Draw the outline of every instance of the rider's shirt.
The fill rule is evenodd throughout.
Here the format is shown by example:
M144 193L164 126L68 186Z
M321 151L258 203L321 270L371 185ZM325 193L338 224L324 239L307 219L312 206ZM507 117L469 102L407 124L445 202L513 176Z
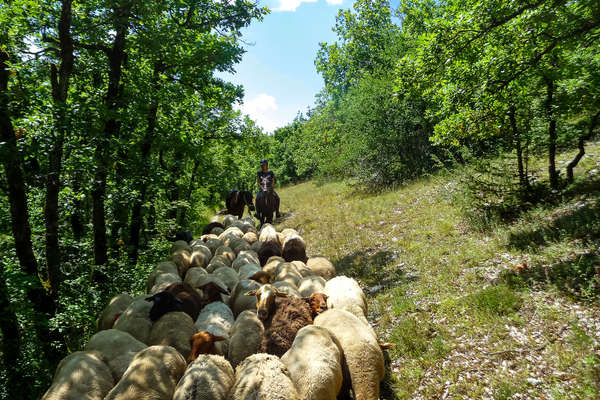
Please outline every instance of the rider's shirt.
M263 172L262 170L257 172L257 174L259 182L263 182L263 178L268 177L267 184L267 189L272 189L273 187L273 182L275 178L274 175L273 171L271 171ZM262 188L259 189L262 190Z

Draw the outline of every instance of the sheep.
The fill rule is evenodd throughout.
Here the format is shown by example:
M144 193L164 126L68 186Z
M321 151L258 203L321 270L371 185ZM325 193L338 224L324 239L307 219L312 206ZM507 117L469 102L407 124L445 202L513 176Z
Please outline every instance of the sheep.
M146 295L135 297L133 301L122 314L118 317L113 326L114 329L117 329L128 333L141 342L147 344L149 343L150 332L152 325L149 315L152 304L151 304L145 300Z
M107 329L99 332L92 336L83 350L90 351L97 351L102 354L108 365L116 382L120 379L132 360L136 353L147 347L147 345L139 341L128 333L115 329Z
M288 294L280 291L271 285L262 285L260 289L247 292L246 295L255 295L257 303L257 313L259 318L265 326L265 330L261 344L261 351L281 357L290 347L298 330L303 327L312 323L312 312L307 301L303 299L288 297Z
M177 350L169 346L159 345L149 347L137 353L121 379L117 384L107 395L103 400L139 400L144 399L163 400L167 400L171 399L174 393L176 385L184 373L186 368L186 364L185 360Z
M303 297L307 302L311 308L312 316L313 320L318 315L322 313L328 309L327 304L327 295L320 293L313 293L307 297Z
M232 249L226 246L220 246L215 252L215 257L221 255L227 258L230 266L236 256Z
M233 268L229 267L221 267L212 272L212 274L221 280L226 285L229 290L232 290L239 281L239 277L237 273Z
M326 283L325 279L320 276L316 276L308 276L303 278L299 281L298 288L299 293L303 297L307 297L314 293L319 292L323 292Z
M280 291L286 293L291 297L300 298L301 296L296 285L293 285L295 284L284 281L281 281L277 282L273 282L273 284L272 285Z
M239 253L239 254L236 258L231 265L231 267L238 271L241 266L248 264L259 264L260 262L258 258L258 255L253 252L249 251L243 251Z
M259 237L259 241L264 243L265 242L279 242L279 237L278 239L277 233L273 225L267 223L265 224L264 224L260 231Z
M271 256L267 261L265 265L263 265L263 270L273 275L274 276L276 272L276 268L282 263L286 261L282 257L276 256Z
M226 228L230 227L230 225L236 221L237 221L237 217L229 214L224 217L223 222L224 228Z
M185 283L195 288L199 287L199 285L202 281L201 282L202 277L208 274L206 270L202 268L196 267L192 268L190 268L187 272L185 277L184 282Z
M207 272L212 272L217 269L221 267L228 267L232 266L232 264L229 258L222 255L217 255L212 258L210 262L206 268Z
M148 277L146 287L146 293L150 293L151 290L155 283L155 280L157 276L163 273L171 273L179 275L179 272L176 264L171 261L165 261L159 263L156 268L152 271Z
M243 239L239 239L239 242L234 242L230 244L231 247L237 256L238 255L243 251L247 251L251 250L251 245Z
M211 239L218 239L218 235L210 233L201 235L198 240L206 244L207 241Z
M300 274L304 277L313 276L314 274L311 269L309 269L306 265L306 263L298 260L296 260L291 262L297 269Z
M170 249L170 254L173 254L181 250L185 250L189 252L191 252L191 248L188 242L183 240L179 240L174 242Z
M278 357L267 354L255 354L245 359L236 369L235 376L235 382L231 390L228 399L233 400L299 400L300 398L295 387L289 376L288 370Z
M204 268L208 265L209 262L212 258L212 254L210 250L206 247L202 246L203 247L197 246L191 254L190 259L190 263L189 268L199 267Z
M182 282L181 278L178 273L162 273L155 277L154 284L148 293L153 294L163 291L172 284Z
M385 374L384 360L383 355L373 330L370 326L366 325L352 313L341 309L330 309L314 318L314 325L324 327L330 330L339 341L345 356L356 400L373 400L379 398L379 386Z
M266 265L270 257L275 256L281 256L282 252L281 245L277 242L269 241L263 243L257 253L258 253L259 259L261 266Z
M335 400L342 387L343 377L343 369L345 365L344 355L338 340L328 329L319 326L309 325L299 330L289 350L280 359L287 367L291 378L302 400Z
M235 381L234 371L230 363L221 356L209 354L202 354L190 365L176 387L173 400L226 400L229 392Z
M216 344L216 354L227 355L229 340L229 334L234 322L234 316L232 311L224 302L216 301L205 306L202 310L194 324L199 331L205 331L211 334L224 338L224 340Z
M125 310L133 301L133 299L129 294L125 293L121 293L111 299L109 303L102 312L99 317L97 321L97 327L98 331L112 328L116 320Z
M189 315L183 312L170 312L165 314L153 324L150 335L149 345L163 345L172 346L180 352L185 359L189 358L191 351L191 346L190 339L197 331L193 321Z
M263 241L262 243L259 239L251 244L251 250L258 252L258 251L262 245Z
M239 268L238 273L239 278L242 279L248 279L253 276L258 272L262 272L262 268L258 265L254 263L248 263Z
M298 235L299 233L295 229L291 228L286 228L282 230L281 233L283 235L286 237L292 234Z
M237 318L239 314L246 310L256 310L256 300L254 296L246 296L245 293L250 290L254 290L260 288L261 284L253 280L240 280L231 292L230 300L229 301L229 305L235 317Z
M205 331L199 331L190 338L190 343L191 349L190 354L187 360L189 364L194 361L199 355L204 354L208 354L221 355L216 347L216 343L227 340L226 338L221 336L217 336L209 332Z
M202 233L204 235L210 234L213 229L216 228L220 228L224 230L225 228L226 227L222 224L218 222L212 222L208 224L203 228Z
M243 250L239 253L237 258L244 257L248 257L254 260L257 265L258 263L258 254L256 251L252 250Z
M277 238L279 243L282 247L282 249L284 244L285 238L285 237L282 233L278 232L277 233Z
M211 252L213 256L218 248L222 246L224 244L217 238L211 238L204 242L204 244Z
M189 269L191 262L191 251L183 250L178 250L171 255L170 260L177 265L179 275L182 277L185 276L187 269Z
M210 233L215 235L218 238L224 231L224 229L220 227L214 227L210 232Z
M157 293L152 296L146 298L146 300L154 303L150 312L150 320L156 321L165 314L172 311L182 311L186 313L195 321L202 308L205 304L201 296L196 292L194 288L187 284L179 282L180 283L174 283L167 287L163 292Z
M281 263L276 267L274 280L275 282L284 281L289 283L297 287L302 277L294 265L288 262L284 262L286 263Z
M258 237L255 231L249 230L251 231L246 232L242 238L248 242L251 245L257 241L258 241Z
M230 338L227 358L231 363L234 368L241 362L249 356L258 352L261 344L264 331L264 327L262 323L255 312L250 310L245 310L238 315L230 331Z
M104 363L103 357L100 353L92 351L78 351L69 355L60 361L57 368L51 385L41 399L44 400L102 400L115 384L108 365Z
M328 296L327 304L329 308L343 309L353 314L368 325L368 322L366 318L368 310L366 297L358 284L354 279L343 276L338 276L326 282L325 286L322 292Z
M228 241L232 239L233 238L242 238L244 234L239 228L235 227L229 227L219 235L218 238L223 241Z
M198 289L197 291L201 296L203 302L203 306L212 302L217 301L225 301L224 297L225 298L229 298L230 291L227 287L221 280L221 279L212 274L208 274L199 278L198 283Z
M248 278L248 279L253 280L259 283L263 284L272 283L273 279L272 275L262 270L257 272L253 275Z
M313 256L306 261L306 266L316 275L322 276L325 280L329 280L336 276L335 268L329 260L322 256Z
M303 238L296 234L293 233L286 236L283 244L282 253L282 257L288 262L297 261L307 262L306 249L306 244Z

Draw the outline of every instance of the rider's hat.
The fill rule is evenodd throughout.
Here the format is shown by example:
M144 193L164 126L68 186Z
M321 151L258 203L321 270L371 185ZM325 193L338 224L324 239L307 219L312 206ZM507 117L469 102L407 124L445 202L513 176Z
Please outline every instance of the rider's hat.
M269 164L268 163L267 159L262 159L260 162L261 165L265 164Z

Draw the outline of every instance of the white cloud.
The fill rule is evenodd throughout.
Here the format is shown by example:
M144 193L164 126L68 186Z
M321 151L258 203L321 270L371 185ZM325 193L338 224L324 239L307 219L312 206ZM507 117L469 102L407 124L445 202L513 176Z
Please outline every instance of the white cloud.
M296 9L301 3L306 2L315 2L318 0L279 0L279 7L275 8L274 11L296 11ZM339 0L332 0L335 1L341 1ZM327 0L328 2L331 0Z
M243 114L247 114L259 125L263 127L266 131L271 132L276 128L283 125L279 122L275 121L274 117L276 117L275 113L278 109L278 108L275 98L265 93L262 93L252 99L247 101L239 108Z
M343 0L326 0L327 4L329 4L338 5L343 3Z

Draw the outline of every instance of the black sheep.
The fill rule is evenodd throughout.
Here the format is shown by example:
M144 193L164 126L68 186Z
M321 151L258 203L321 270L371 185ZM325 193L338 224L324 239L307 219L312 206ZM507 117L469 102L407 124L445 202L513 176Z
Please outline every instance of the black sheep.
M263 242L257 253L259 258L260 264L262 266L264 266L270 257L275 256L282 256L282 247L280 243L273 241Z
M203 307L210 302L220 300L220 293L228 294L226 291L211 282L207 283L202 289L206 292L206 299L203 299L193 287L185 283L178 282L170 285L163 291L146 298L147 301L154 303L150 311L150 318L153 322L157 320L166 313L176 311L182 311L186 313L195 321Z

